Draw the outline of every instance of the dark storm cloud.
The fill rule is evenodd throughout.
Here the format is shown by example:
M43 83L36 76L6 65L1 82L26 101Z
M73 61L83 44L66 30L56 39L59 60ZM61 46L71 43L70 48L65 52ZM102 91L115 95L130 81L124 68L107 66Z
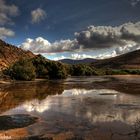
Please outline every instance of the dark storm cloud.
M135 41L135 42L140 43L140 22L136 22L138 23L133 24L135 23L128 23L123 25L120 30L121 34L122 34L121 37L123 39Z
M120 26L115 27L107 26L91 26L87 28L88 29L79 33L75 33L77 38L78 43L83 46L83 49L103 48L117 46L123 46L128 44L128 40L130 42L132 41L138 43L140 43L140 22L134 23L130 23L132 22L128 23L127 23Z
M113 46L114 44L123 45L124 45L124 42L121 40L120 39L121 34L120 33L118 29L119 28L115 28L106 26L101 26L95 27L96 26L91 26L87 28L88 29L79 33L75 33L76 36L79 44L83 46L83 48L88 48L86 49L95 48L100 48L104 47L102 48Z

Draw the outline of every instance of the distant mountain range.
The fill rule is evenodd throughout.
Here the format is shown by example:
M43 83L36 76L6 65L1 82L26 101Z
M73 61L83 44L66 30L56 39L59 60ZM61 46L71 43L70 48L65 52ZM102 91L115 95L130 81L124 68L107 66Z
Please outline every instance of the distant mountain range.
M9 66L13 63L20 59L21 58L32 58L36 56L31 52L29 51L25 51L20 48L17 47L9 44L1 40L0 41L0 72L3 68L4 69Z
M100 60L94 59L90 59L76 60L66 59L60 60L60 62L68 64L80 64L91 63L94 67L101 68L106 68L121 69L140 69L140 50L136 50L136 51L131 52L115 57L107 59Z
M97 61L96 59L88 58L80 60L67 59L63 59L58 61L66 64L80 64L91 63Z

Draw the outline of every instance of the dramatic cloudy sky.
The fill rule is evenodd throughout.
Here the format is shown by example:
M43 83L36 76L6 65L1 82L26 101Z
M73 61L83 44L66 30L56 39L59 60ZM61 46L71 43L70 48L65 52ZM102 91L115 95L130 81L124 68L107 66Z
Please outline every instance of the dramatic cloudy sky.
M0 38L8 42L18 46L26 50L30 50L35 53L40 53L50 59L59 60L57 59L70 58L74 59L93 58L101 59L105 58L112 57L135 50L140 49L140 0L0 0Z

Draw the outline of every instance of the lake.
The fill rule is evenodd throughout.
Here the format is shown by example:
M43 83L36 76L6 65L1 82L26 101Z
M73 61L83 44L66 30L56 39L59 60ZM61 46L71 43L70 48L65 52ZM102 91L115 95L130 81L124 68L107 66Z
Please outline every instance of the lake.
M4 84L0 85L0 140L7 139L27 139L36 139L59 140L138 140L140 137L140 76L133 76L129 75L127 76L109 76L79 77L75 77L69 78L65 80L45 81L35 82L18 82L11 84Z

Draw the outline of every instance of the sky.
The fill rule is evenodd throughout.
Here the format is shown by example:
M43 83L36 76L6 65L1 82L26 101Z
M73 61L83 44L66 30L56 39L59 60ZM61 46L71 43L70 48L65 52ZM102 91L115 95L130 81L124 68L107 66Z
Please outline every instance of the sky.
M41 54L49 59L55 60L68 58L73 59L80 59L89 58L102 59L112 57L135 50L140 49L140 0L21 0L0 0L0 39L2 39L25 50L29 50L36 54Z

